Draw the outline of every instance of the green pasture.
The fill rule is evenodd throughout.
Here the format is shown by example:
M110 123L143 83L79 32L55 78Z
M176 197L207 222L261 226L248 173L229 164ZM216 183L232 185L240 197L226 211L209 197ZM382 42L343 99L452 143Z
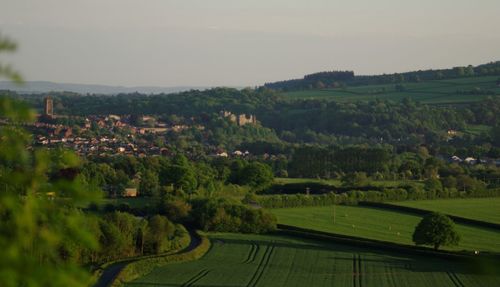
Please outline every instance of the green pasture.
M433 211L436 211L451 215L500 224L500 198L470 198L466 199L449 199L427 200L413 201L395 202L390 204L416 208Z
M409 97L416 101L431 104L456 104L472 102L482 100L491 95L500 94L500 88L496 83L498 77L492 76L486 77L476 77L447 80L442 80L426 81L418 83L403 83L404 91L398 91L395 84L371 85L353 87L330 89L287 92L283 94L290 99L327 99L340 102L367 101L379 99L399 101L405 98ZM456 91L491 91L491 94L480 95L468 94L460 94Z
M211 234L212 247L206 255L197 261L169 264L155 269L147 275L125 285L128 286L268 286L350 286L354 287L385 286L403 287L436 286L444 287L469 286L500 286L500 275L481 274L460 262L440 259L378 251L373 249L356 248L344 245L279 236L273 236L238 234Z
M338 179L327 179L305 178L275 178L274 182L278 184L285 184L308 183L317 183L335 186L338 187L343 183ZM412 183L423 185L423 181L409 180L372 180L367 183L371 186L388 187L393 187L400 186L405 184Z
M485 133L490 133L491 127L486 125L469 125L465 128L465 132L474 135L479 135Z
M375 208L352 206L342 206L289 208L275 209L270 210L278 217L278 223L327 232L397 243L402 244L413 245L412 236L415 227L421 219L419 216L393 211ZM461 237L461 243L457 246L443 248L451 250L476 250L494 252L500 252L500 231L464 225L457 225L457 230Z
M127 204L132 208L141 208L147 206L152 206L156 205L155 198L151 197L127 197L125 198L119 197L117 198L108 198L102 199L101 204L100 202L101 205L112 204L114 205Z

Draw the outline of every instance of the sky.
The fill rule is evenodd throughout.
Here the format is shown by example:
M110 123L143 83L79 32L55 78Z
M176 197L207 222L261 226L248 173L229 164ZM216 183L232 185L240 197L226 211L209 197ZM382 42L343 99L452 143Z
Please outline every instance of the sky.
M238 0L0 0L0 33L14 39L20 47L14 55L0 55L0 61L12 63L28 81L49 81L67 83L96 84L130 86L256 86L269 82L301 77L305 74L330 70L352 70L357 74L374 74L400 72L421 69L473 65L500 60L500 1L494 0Z

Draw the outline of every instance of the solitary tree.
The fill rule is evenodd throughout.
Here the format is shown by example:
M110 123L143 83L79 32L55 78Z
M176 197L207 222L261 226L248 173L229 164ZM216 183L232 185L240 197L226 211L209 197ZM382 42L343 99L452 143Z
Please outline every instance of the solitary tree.
M416 245L432 245L436 251L440 246L457 245L460 239L459 234L455 230L453 221L447 216L443 214L439 213L431 213L423 218L418 225L417 225L413 234L413 240Z

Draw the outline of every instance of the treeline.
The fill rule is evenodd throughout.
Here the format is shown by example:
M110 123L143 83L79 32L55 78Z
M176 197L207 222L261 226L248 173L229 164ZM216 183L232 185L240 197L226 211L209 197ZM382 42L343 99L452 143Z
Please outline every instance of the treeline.
M189 226L206 231L225 232L256 233L264 233L272 231L276 229L277 220L274 215L265 210L246 205L220 197L197 197L192 199L188 199L177 196L165 196L162 198L149 198L152 204L134 208L125 203L115 205L110 203L101 208L95 207L89 209L94 211L98 210L113 214L132 214L143 217L160 218L167 218L171 219L175 222L180 222Z
M127 94L120 94L113 96L91 95L80 95L72 93L50 93L54 101L55 113L69 115L78 115L82 116L100 114L107 114L128 115L132 114L145 115L159 115L166 120L172 115L179 115L187 118L196 117L202 120L213 113L218 113L222 110L228 110L236 114L249 113L254 113L257 107L273 106L280 96L272 90L263 88L255 89L214 88L206 90L192 90L178 93L149 95L137 93ZM50 94L36 95L15 95L28 101L40 110L43 110L43 97Z
M287 91L294 90L317 89L330 88L334 88L339 87L347 82L353 81L355 78L353 71L332 71L328 72L322 72L306 75L301 79L297 79L281 81L270 83L266 83L264 86L271 89Z
M92 214L85 216L85 225L81 227L95 236L99 244L99 248L91 249L73 244L69 241L63 241L59 248L60 258L66 261L78 262L80 264L87 264L96 265L119 259L137 256L158 254L185 247L189 244L190 240L189 234L182 225L172 223L166 216L155 215L144 218L139 218L125 212L115 211L96 216Z
M123 195L126 188L136 188L139 196L158 196L169 194L180 196L204 195L211 196L225 184L231 184L246 185L256 189L268 186L272 182L274 175L270 166L264 163L239 159L217 158L193 161L181 154L169 158L165 157L149 157L139 158L131 156L116 156L89 158L83 165L80 171L88 182L104 190L107 196L114 197Z
M334 147L311 147L299 148L294 152L288 165L287 173L292 177L332 179L341 179L343 183L343 188L355 187L353 188L366 187L367 183L379 180L416 180L439 179L443 186L447 188L455 188L465 190L475 189L479 185L483 185L488 188L500 187L500 168L492 164L464 164L452 163L430 155L428 149L423 146L413 152L397 153L389 149L373 147L356 146L340 148Z
M283 140L291 142L307 143L336 142L340 144L349 139L353 142L358 141L368 143L385 143L393 145L434 144L446 141L446 130L464 130L469 119L471 113L451 107L439 107L419 104L409 99L405 99L401 102L395 102L378 100L367 102L345 103L317 100L299 100L287 103L278 108L275 112L261 115L260 119L264 125L276 130Z
M387 164L390 158L390 153L387 149L381 148L370 148L353 146L344 148L336 147L327 148L317 147L305 147L296 149L289 164L288 173L290 177L311 178L321 177L326 178L334 178L336 174L360 171L369 173L382 172L388 170Z
M193 207L192 218L199 228L206 231L227 232L256 233L265 233L275 230L277 222L276 217L270 212L230 202L226 199L221 198L217 199L200 198L190 201Z
M468 66L456 67L449 69L427 70L423 70L401 73L388 74L368 76L361 75L356 77L352 71L345 71L323 72L307 75L302 79L298 79L288 80L270 83L265 83L265 87L277 90L286 91L334 88L349 86L388 84L396 84L434 80L451 79L476 76L485 76L500 75L500 62L494 62L476 66Z
M355 205L362 201L371 202L382 202L395 201L416 200L435 199L458 198L495 197L500 196L500 189L481 189L465 191L461 191L454 188L445 188L438 190L431 190L423 189L416 185L410 185L405 188L384 189L383 191L371 190L367 191L353 190L344 193L338 194L332 192L318 195L297 194L265 195L258 196L253 198L252 202L266 208L282 208L312 206L327 206L336 204L343 205Z

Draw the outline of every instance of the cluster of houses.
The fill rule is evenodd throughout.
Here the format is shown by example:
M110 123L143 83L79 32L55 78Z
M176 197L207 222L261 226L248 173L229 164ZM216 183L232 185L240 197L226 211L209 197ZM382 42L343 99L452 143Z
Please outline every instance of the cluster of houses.
M496 165L500 166L500 159L496 159L486 158L477 159L473 157L466 157L463 159L459 157L454 155L455 156L450 157L449 161L451 162L458 163L462 163L471 165L478 164L487 164Z
M131 116L106 115L100 116L98 115L85 117L83 125L74 128L60 124L54 124L43 121L47 115L42 115L40 120L32 124L26 125L35 133L35 144L51 147L54 146L61 146L75 150L79 155L94 155L121 154L141 156L152 155L166 155L170 152L166 148L155 146L155 144L149 141L140 140L136 135L153 134L157 134L169 132L178 132L192 127L185 125L169 125L157 121L153 118L148 116L144 116L139 120L148 124L148 127L138 127L133 125ZM95 128L99 130L109 131L108 135L94 136L89 136L95 133L84 133ZM202 125L194 128L203 129ZM115 133L120 130L122 133ZM51 119L55 118L53 115Z
M217 150L215 154L213 155L216 157L226 157L226 158L231 156L236 157L243 157L250 156L250 153L247 151L243 152L239 150L237 150L231 153L229 153L223 150Z
M51 138L41 135L37 135L35 143L38 145L51 146L62 146L73 150L82 155L104 155L121 154L141 156L152 155L168 155L169 153L168 149L158 147L151 143L142 141L135 141L133 137L127 137L127 139L119 139L115 137L102 136L89 138L81 137L73 137Z
M106 115L104 116L96 115L94 116L90 116L86 118L84 128L90 128L94 122L99 128L111 130L116 129L122 129L126 130L132 134L145 134L150 133L157 134L169 132L179 132L191 128L191 126L183 124L168 125L155 119L153 116L141 116L140 121L148 126L136 126L132 124L133 120L131 115L120 116L116 115ZM195 128L203 131L204 127L200 125L196 125Z

